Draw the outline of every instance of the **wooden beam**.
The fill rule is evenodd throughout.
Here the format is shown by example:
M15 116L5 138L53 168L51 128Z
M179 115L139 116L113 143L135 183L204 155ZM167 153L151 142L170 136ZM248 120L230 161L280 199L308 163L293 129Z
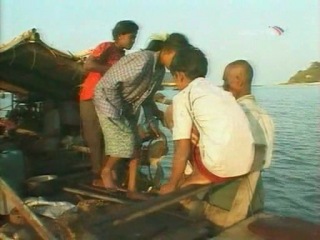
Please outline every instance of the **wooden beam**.
M24 94L22 95L27 95L29 92L23 88L17 86L4 81L1 81L0 79L0 89L4 90L8 92L15 93Z
M117 225L122 224L137 218L145 216L149 214L160 210L164 208L179 202L184 199L198 194L210 189L215 185L211 184L206 185L192 185L184 188L178 191L165 195L160 196L157 198L136 205L132 208L130 208L119 214L116 220L113 221L113 225Z
M57 239L52 234L44 225L38 218L21 200L6 182L0 177L0 186L8 201L12 202L19 212L23 217L34 229L41 238L45 240L51 239L53 240Z

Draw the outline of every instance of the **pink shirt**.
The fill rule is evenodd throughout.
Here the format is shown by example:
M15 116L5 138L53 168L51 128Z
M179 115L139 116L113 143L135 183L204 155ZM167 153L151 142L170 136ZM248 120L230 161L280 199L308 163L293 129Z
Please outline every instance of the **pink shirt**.
M113 42L104 42L100 44L92 51L91 56L92 56L97 59L100 63L108 65L111 67L114 64L122 57L125 55L125 50L117 48ZM95 72L91 71L93 72L89 72L81 86L80 95L80 100L89 100L93 98L93 95L95 87L98 82L102 76L99 72Z

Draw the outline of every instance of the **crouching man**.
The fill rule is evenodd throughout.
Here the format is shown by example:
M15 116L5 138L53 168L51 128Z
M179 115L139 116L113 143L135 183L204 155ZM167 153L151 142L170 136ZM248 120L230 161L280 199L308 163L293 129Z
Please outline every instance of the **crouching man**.
M194 48L190 48L177 52L170 66L170 70L177 86L180 91L173 99L173 127L172 132L174 143L174 151L172 171L169 182L162 186L160 190L160 194L164 194L169 193L181 187L193 184L205 184L222 182L234 177L240 176L249 172L254 158L254 144L248 121L244 113L239 105L231 94L216 86L210 81L205 78L207 71L208 62L205 56L199 49ZM193 168L192 174L185 178L184 173L188 159L191 160ZM198 144L192 144L192 133L199 134L199 140Z

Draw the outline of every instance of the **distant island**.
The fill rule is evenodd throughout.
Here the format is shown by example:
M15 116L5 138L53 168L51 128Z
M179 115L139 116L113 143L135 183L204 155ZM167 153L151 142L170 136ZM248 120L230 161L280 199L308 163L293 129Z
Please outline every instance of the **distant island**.
M290 84L309 83L320 83L320 62L313 62L308 69L298 71L295 75L291 77L287 83L282 83L285 84Z

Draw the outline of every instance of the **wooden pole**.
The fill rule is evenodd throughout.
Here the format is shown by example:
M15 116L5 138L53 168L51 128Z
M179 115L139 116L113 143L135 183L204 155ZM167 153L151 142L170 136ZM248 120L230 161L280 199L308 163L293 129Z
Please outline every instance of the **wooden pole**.
M126 204L130 203L130 202L123 200L117 199L119 198L110 197L105 195L94 193L87 191L79 189L73 188L65 187L64 186L63 191L71 193L78 194L80 195L94 198L108 201L122 204Z
M57 239L52 234L43 224L38 218L21 200L6 182L0 177L0 185L1 189L5 195L9 202L10 200L23 217L34 229L41 238L45 240L49 240L48 239L52 240Z

